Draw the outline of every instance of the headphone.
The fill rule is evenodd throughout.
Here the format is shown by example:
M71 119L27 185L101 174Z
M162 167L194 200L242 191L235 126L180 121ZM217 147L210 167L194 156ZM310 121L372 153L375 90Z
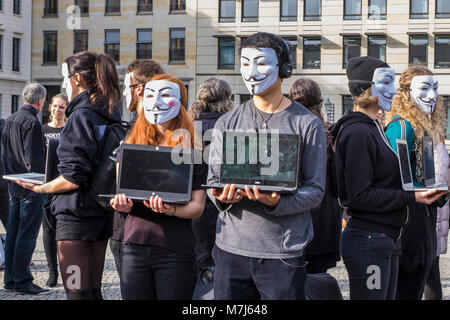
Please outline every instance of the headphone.
M280 37L280 39L283 43L285 48L284 50L285 54L287 57L287 61L283 62L283 63L279 68L279 74L280 78L287 78L291 77L293 72L292 59L290 52L290 48L287 42L287 41Z

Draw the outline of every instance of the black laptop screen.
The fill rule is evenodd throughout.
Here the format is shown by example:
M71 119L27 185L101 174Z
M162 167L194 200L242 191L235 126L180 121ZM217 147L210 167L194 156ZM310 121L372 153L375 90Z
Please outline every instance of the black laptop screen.
M183 164L175 165L172 161L170 152L123 149L120 185L120 189L129 189L147 191L153 191L185 194L189 192L190 164Z
M433 149L433 141L431 137L425 136L423 138L423 152L424 160L423 158L424 164L424 175L425 181L434 180L435 178L434 158Z
M298 157L298 149L299 137L295 135L282 134L274 136L275 141L270 134L244 133L231 133L225 132L223 138L223 161L221 169L221 182L225 183L229 182L241 184L252 184L257 181L262 185L270 185L275 184L288 187L295 185L297 179Z
M397 143L398 153L400 160L400 165L402 173L403 184L408 184L412 183L412 179L409 160L408 153L408 148L406 143Z

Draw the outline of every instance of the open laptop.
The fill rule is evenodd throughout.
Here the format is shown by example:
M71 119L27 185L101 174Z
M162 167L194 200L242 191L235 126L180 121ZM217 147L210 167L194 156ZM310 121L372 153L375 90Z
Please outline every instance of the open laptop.
M432 137L424 136L422 142L424 175L425 185L428 188L435 188L441 190L448 190L448 187L446 183L436 183L435 176L434 150L433 141Z
M448 190L448 186L446 184L438 185L434 184L434 185L430 184L423 187L415 187L413 184L413 179L410 161L407 140L397 139L397 148L398 152L401 176L402 180L402 184L403 190L408 191L424 191L432 189L436 189L440 191ZM434 162L433 164L433 175L434 173ZM428 167L431 163L427 163ZM433 150L430 151L433 152Z
M28 173L16 174L4 175L3 179L9 180L13 180L17 179L22 181L41 185L54 179L59 176L58 165L59 161L56 153L59 143L59 138L50 138L48 141L46 156L45 174L39 173Z
M116 189L116 194L124 194L130 199L139 200L149 200L152 195L161 197L165 203L185 204L190 201L191 197L193 173L193 153L191 149L174 148L154 146L128 144L122 143L120 149L120 155L118 183ZM172 153L176 154L175 158L179 159L182 158L188 160L178 164L173 162ZM102 194L98 196L112 198L115 194Z
M299 164L299 136L294 134L275 134L263 132L259 133L255 132L241 132L223 131L223 154L219 181L201 186L204 188L222 188L227 184L235 184L238 189L244 189L245 185L250 187L256 185L260 191L286 193L292 193L297 189Z

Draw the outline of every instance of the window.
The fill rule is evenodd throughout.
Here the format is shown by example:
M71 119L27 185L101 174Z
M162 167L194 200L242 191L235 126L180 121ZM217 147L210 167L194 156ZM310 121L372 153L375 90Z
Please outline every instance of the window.
M105 14L116 13L120 13L120 0L106 0L105 5Z
M304 0L304 20L307 21L312 21L317 20L315 21L321 20L321 0Z
M319 38L304 38L303 43L303 68L306 69L320 69L321 53L321 39Z
M235 39L233 38L227 38L223 37L225 38L220 38L218 39L219 43L218 48L219 46L218 59L218 69L227 69L234 70L235 64Z
M3 0L0 0L0 11L4 10L3 9ZM0 112L1 112L1 111L0 110Z
M136 58L139 59L151 59L152 57L152 29L137 29L137 33L136 54Z
M170 11L185 11L186 9L186 1L184 0L171 0L170 3Z
M343 116L345 112L349 110L353 110L354 104L354 103L353 99L351 95L343 95L342 98L342 114Z
M81 14L87 15L88 13L89 15L89 0L75 0L75 5L77 5L80 9Z
M280 21L297 21L297 0L280 0Z
M13 13L16 14L20 15L21 13L21 0L14 0L13 7Z
M13 47L12 66L12 71L19 72L20 70L20 49L21 39L17 38L13 38Z
M74 53L75 53L88 50L88 30L74 30Z
M11 98L11 113L17 112L18 111L19 103L19 96L17 95L12 95Z
M436 35L435 40L435 68L450 68L450 34L448 35Z
M44 31L44 47L43 60L44 64L47 63L56 63L57 61L57 31Z
M291 60L293 69L296 69L297 67L297 38L285 38L284 40L287 42L290 49Z
M386 37L384 36L368 36L368 56L370 56L379 59L383 61L386 61Z
M242 21L245 22L257 22L258 20L258 13L259 7L258 0L242 0Z
M427 63L427 56L428 40L428 36L426 35L415 35L414 37L412 34L409 38L409 63L421 62L426 63Z
M241 94L240 97L240 104L242 104L251 99L252 98L250 94Z
M44 12L44 16L49 15L57 15L58 13L58 0L45 0Z
M171 28L170 31L170 41L169 58L169 62L184 62L185 58L185 29L183 28Z
M113 58L114 61L119 62L120 60L120 30L116 29L111 29L113 30L105 30L105 53L109 55Z
M138 0L137 8L137 12L152 12L153 10L153 1L151 0Z
M235 20L235 4L236 0L220 0L219 3L219 22L234 22Z
M428 0L411 0L410 5L410 18L413 19L428 19Z
M361 0L344 0L344 19L347 20L361 20L361 11Z
M375 19L386 20L386 0L369 0L369 13L368 15L369 19Z
M436 0L436 18L450 18L450 1L448 0Z
M348 60L354 57L359 57L361 54L361 37L359 36L345 36L343 39L343 68L345 69L347 66Z
M0 35L0 70L2 69L3 55L3 35Z

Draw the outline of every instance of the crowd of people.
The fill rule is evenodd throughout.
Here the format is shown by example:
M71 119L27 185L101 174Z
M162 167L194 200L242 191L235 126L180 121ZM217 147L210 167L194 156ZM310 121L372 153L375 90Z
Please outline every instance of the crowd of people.
M108 241L118 271L122 300L189 300L198 298L225 300L343 300L338 283L328 272L342 258L349 276L350 299L433 299L442 299L438 256L446 252L449 216L448 191L425 188L422 142L424 135L434 139L436 182L447 182L450 162L444 141L444 106L438 92L438 81L431 71L422 66L411 66L400 76L400 88L395 89L395 72L387 63L371 57L357 57L349 60L346 72L355 107L335 123L329 123L324 115L321 88L314 80L301 78L293 83L288 96L282 95L282 80L292 76L290 48L278 35L259 32L244 40L239 52L242 78L253 98L235 107L230 86L223 80L212 77L200 85L197 102L189 106L186 87L180 79L166 73L158 62L153 60L135 60L127 67L122 94L114 61L108 55L85 51L66 58L62 66L64 94L55 95L49 104L50 122L42 127L37 116L42 111L47 95L45 88L37 83L28 84L23 91L24 106L0 124L2 173L44 172L46 139L59 138L57 150L59 177L42 185L21 181L0 182L0 218L6 230L4 289L22 294L43 295L49 290L35 285L29 266L41 224L49 274L46 286L53 287L58 283L58 266L68 300L102 300L102 278ZM236 188L236 184L206 189L202 185L220 180L220 164L212 161L194 165L190 201L185 204L168 204L157 194L144 201L131 200L124 194L118 194L108 201L113 210L102 208L89 193L89 183L94 175L105 129L109 125L122 122L118 107L122 95L129 111L136 113L123 142L129 144L204 149L214 156L222 150L222 131L280 132L299 136L298 185L294 193L263 192L256 185ZM414 181L417 191L404 191L396 143L398 139L407 140ZM212 138L199 146L193 141L198 127L202 128L201 135L214 128ZM200 297L201 287L211 289L208 294ZM371 284L374 267L377 279Z

